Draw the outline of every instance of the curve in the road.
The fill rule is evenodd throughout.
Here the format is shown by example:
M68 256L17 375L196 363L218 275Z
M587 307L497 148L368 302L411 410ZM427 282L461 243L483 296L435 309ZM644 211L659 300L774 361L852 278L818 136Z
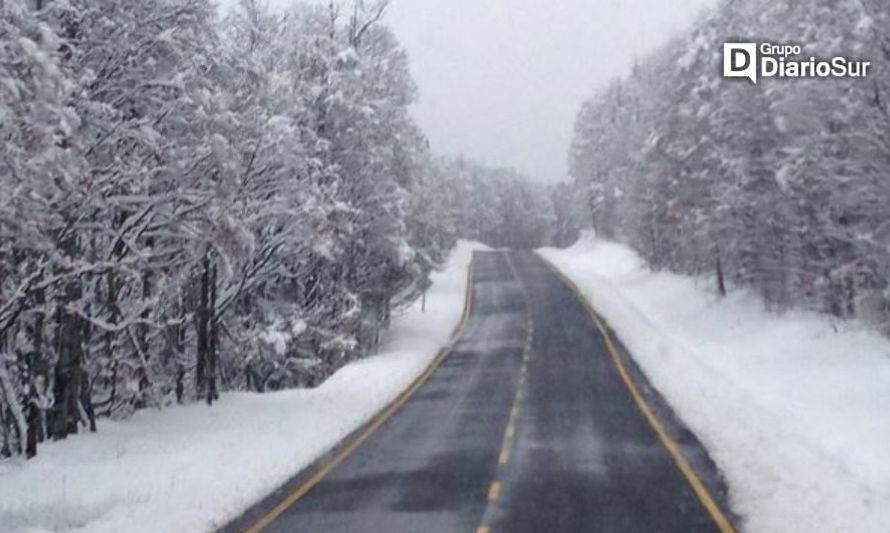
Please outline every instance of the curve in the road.
M318 463L223 531L283 531L488 532L588 531L661 532L734 531L731 521L722 510L726 491L706 451L645 380L644 376L612 338L609 330L570 282L535 254L527 252L483 252L474 257L464 317L451 345L443 350L426 371L395 402Z

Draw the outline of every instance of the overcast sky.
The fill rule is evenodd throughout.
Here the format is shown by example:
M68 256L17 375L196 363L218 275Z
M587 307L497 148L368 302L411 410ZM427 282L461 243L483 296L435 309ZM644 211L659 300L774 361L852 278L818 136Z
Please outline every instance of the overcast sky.
M692 22L703 6L714 4L714 0L393 0L386 18L411 56L412 71L420 89L420 100L413 111L436 153L464 153L489 164L516 167L536 179L551 181L563 178L575 114L581 102L607 81L628 71L635 56L643 55ZM270 0L272 5L288 5L290 0Z
M575 114L582 101L608 80L629 70L635 56L643 55L692 22L698 12L714 0L394 0L387 18L412 58L412 71L420 87L420 101L413 111L437 153L464 153L491 164L514 166L538 180L557 180L564 177Z

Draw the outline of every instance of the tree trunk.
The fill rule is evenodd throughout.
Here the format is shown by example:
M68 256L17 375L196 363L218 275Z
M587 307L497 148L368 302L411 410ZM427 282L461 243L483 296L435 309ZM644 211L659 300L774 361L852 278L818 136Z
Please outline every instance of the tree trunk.
M26 440L26 458L29 459L37 455L38 433L38 428L41 424L39 408L32 400L27 409L27 422L28 428Z
M60 303L56 311L57 331L56 341L58 354L54 375L54 392L55 402L50 411L50 432L54 440L60 440L78 432L78 423L80 419L78 404L80 398L81 374L83 355L82 335L84 330L79 317L65 310L64 305ZM70 282L66 290L64 302L76 302L80 296L80 290L76 282Z
M41 410L46 407L40 404L40 397L46 394L46 390L38 390L38 386L45 388L48 381L49 368L44 355L44 313L37 313L34 320L33 327L30 335L33 348L29 361L29 377L28 404L26 408L28 428L26 439L26 457L31 458L37 455L37 444L45 440L43 419L45 415ZM42 307L45 303L45 290L35 291L34 298L36 305Z
M182 404L185 391L185 369L183 363L183 355L185 347L186 313L185 304L180 297L179 306L179 322L173 327L172 338L172 347L173 353L176 358L176 371L175 390L176 400L178 404Z
M196 316L197 326L197 354L195 383L196 389L196 398L200 399L204 396L205 390L205 363L206 365L209 346L208 347L209 303L210 259L209 252L206 252L202 263L202 269L200 283L200 297L199 304Z
M145 397L151 392L151 383L147 366L149 358L149 348L147 339L148 331L148 327L146 323L150 316L150 311L146 308L140 314L140 322L135 327L135 339L137 354L136 360L140 361L140 365L138 371L138 379L139 396L137 408L145 407L147 403ZM142 277L142 299L143 303L149 299L151 294L151 273L145 270Z
M209 335L208 350L208 376L207 401L208 405L212 405L213 401L218 400L217 383L218 345L218 328L217 317L215 316L217 299L217 266L213 265L210 272L209 286L208 316L209 318L208 331Z

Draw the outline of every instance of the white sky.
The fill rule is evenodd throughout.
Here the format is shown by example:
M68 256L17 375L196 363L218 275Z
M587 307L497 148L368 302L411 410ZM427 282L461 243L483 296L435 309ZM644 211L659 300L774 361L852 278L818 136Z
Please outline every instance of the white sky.
M513 166L538 180L555 181L564 177L575 114L582 101L610 79L627 72L635 58L658 46L693 20L703 6L713 4L716 0L392 0L386 19L410 55L413 74L420 88L420 100L412 111L429 138L434 152L446 154L462 153L492 165ZM290 0L270 0L271 5L287 5Z
M575 115L582 101L610 79L629 71L635 56L643 55L687 25L704 6L714 4L713 0L393 0L387 19L412 58L412 71L420 87L420 100L413 112L428 136L434 151L441 153L464 153L489 164L514 166L536 179L552 181L564 178Z

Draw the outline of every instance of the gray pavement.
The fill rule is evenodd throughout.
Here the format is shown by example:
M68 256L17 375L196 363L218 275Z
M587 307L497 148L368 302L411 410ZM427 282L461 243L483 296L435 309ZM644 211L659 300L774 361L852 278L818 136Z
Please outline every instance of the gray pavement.
M401 409L305 495L277 517L264 532L347 532L426 533L449 532L683 532L718 531L716 525L631 397L607 351L602 335L575 294L534 254L527 252L482 252L474 257L473 309L461 339L443 364ZM626 361L632 375L711 493L720 503L725 490L707 454L649 386L631 360ZM277 495L260 504L225 531L244 530L276 504Z

